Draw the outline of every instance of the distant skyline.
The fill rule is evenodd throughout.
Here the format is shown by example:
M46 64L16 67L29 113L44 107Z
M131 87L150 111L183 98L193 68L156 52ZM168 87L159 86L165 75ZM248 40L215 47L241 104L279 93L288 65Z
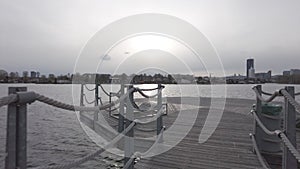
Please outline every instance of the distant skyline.
M296 0L287 1L275 0L267 0L263 1L255 0L210 1L198 0L185 1L179 0L166 0L162 1L150 0L141 1L135 0L123 1L93 0L88 2L83 0L73 1L66 0L58 1L47 0L41 1L18 1L1 0L0 5L0 53L1 59L0 68L10 72L18 71L18 72L35 70L45 74L53 73L57 75L62 74L73 73L74 66L78 55L89 39L98 31L105 26L124 17L144 13L160 13L177 17L188 22L200 30L210 41L216 49L224 66L226 75L239 74L246 75L245 68L247 58L254 58L256 72L266 72L271 69L273 74L282 74L283 70L300 69L300 1ZM184 72L179 66L173 71ZM110 58L106 58L106 64L110 64ZM204 68L199 64L199 73Z

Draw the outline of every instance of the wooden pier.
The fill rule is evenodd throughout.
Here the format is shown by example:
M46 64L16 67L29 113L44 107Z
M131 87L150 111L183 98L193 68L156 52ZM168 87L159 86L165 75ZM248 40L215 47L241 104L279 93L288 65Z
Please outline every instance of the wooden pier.
M250 101L244 112L233 112L225 110L221 121L215 132L213 134L206 142L202 144L198 143L198 138L208 113L209 107L204 106L200 108L184 110L181 114L190 111L198 111L198 116L194 126L185 138L177 145L166 153L147 159L142 160L136 164L136 168L210 168L261 168L261 165L252 150L252 143L248 134L252 132L253 120L251 116L246 114L248 113L247 109L251 108L252 105ZM164 123L166 126L171 125L173 120L177 117L178 111L170 113L167 117L164 117Z
M82 104L82 97L80 106L75 106L63 103L33 92L17 92L1 99L0 106L9 105L8 114L12 116L20 114L20 109L15 109L18 113L12 114L10 108L34 102L36 100L60 108L67 110L80 112L80 118L81 122L97 133L102 139L107 141L102 148L91 154L67 164L59 165L53 168L72 168L90 160L108 150L113 150L113 154L117 156L124 157L124 168L195 168L274 168L295 169L300 160L300 155L295 144L300 145L299 132L296 132L295 125L296 118L292 118L296 111L300 111L300 104L293 99L293 95L300 95L300 93L294 94L293 88L289 87L273 94L263 93L272 96L266 100L258 94L262 94L259 86L253 90L258 93L257 100L235 99L226 99L226 103L224 107L216 102L223 102L223 99L214 99L214 105L211 105L211 98L200 98L200 102L195 98L191 97L181 98L172 97L162 98L162 85L157 85L160 87L150 90L158 90L156 102L154 101L156 105L148 111L140 110L142 103L147 103L151 105L152 97L144 95L147 99L133 99L133 92L141 92L144 96L141 89L135 88L128 86L127 94L121 95L120 100L120 105L126 105L126 111L125 115L128 119L119 118L121 114L119 110L115 109L115 112L109 112L113 106L117 105L116 101L99 106L95 103L95 107L87 107ZM26 169L26 156L24 156L24 163L20 164L20 160L13 160L13 156L18 156L23 152L20 148L15 151L14 147L19 145L16 139L26 143L26 137L19 139L18 135L22 132L21 134L26 135L26 131L21 130L16 126L18 118L8 118L8 130L17 129L7 133L7 143L11 143L6 146L8 154L6 158L6 169L12 169L19 165L21 169ZM277 119L281 122L283 119L283 126L276 127L273 131L264 126L271 123L257 115L263 116L261 102L271 102L277 96L285 96L284 116L279 115ZM223 112L220 122L216 117L218 124L216 129L210 137L203 144L198 142L199 137L209 115L209 109L217 109ZM171 148L168 151L149 157L140 156L155 143ZM163 140L164 131L175 126L179 129L165 135L173 139L179 135L186 135L178 144L172 145L167 141ZM194 118L195 122L187 133L181 129L188 125L185 121L176 122L180 114L184 116L179 117L189 119ZM278 153L278 155L267 151L273 150L273 145L283 151ZM119 135L120 124L127 127L122 130L123 134ZM282 144L272 144L280 137ZM266 135L278 137L267 137L257 128L260 128ZM165 100L165 114L163 111L164 105L162 100ZM26 144L22 144L22 148L26 148ZM265 158L259 157L263 153ZM256 103L255 109L251 106ZM296 140L289 139L295 136ZM294 131L287 134L286 131ZM141 120L146 117L147 120ZM275 116L269 117L274 119Z
M225 110L220 123L213 135L203 144L198 143L198 138L208 113L210 100L209 98L201 98L201 101L199 105L191 105L183 104L181 112L187 115L192 111L198 113L196 121L193 127L184 139L177 145L165 153L149 158L142 159L136 163L135 168L194 168L262 168L262 167L253 151L253 146L250 138L249 133L253 132L253 118L249 113L255 101L253 100L237 99L227 99ZM176 98L167 98L169 112L168 115L163 117L163 121L166 129L173 124L179 113L181 105L180 98ZM137 144L135 149L143 150L147 150L154 140L152 142L139 140L140 142L136 141ZM103 114L112 127L117 126L117 121L106 115L107 113L103 111ZM149 137L150 134L155 134L155 132L152 133L147 133L135 131L135 135L142 137ZM107 136L108 131L98 130L102 136ZM193 98L187 98L189 99L193 100ZM112 139L113 135L110 136ZM90 116L92 119L92 114Z
M253 144L248 134L253 133L253 127L254 121L252 115L249 113L256 101L255 100L239 99L227 99L222 118L217 128L210 138L206 142L201 144L197 141L207 116L210 105L210 98L200 98L200 105L194 105L182 104L181 106L180 98L172 97L166 98L168 104L168 115L162 118L167 130L169 125L170 127L177 117L181 107L182 108L181 113L186 113L187 116L191 111L198 112L198 115L195 123L193 127L184 139L177 145L165 153L149 158L143 158L135 164L135 168L151 169L154 168L166 169L181 168L201 168L205 169L226 168L230 169L233 168L239 169L243 168L248 169L252 169L263 168L256 155L253 150ZM281 163L281 155L269 155L263 154L272 169L277 169L282 168ZM155 140L150 141L136 140L136 144L135 149L142 150L147 150ZM103 112L103 114L112 127L117 127L117 121L108 116L106 112ZM135 131L135 135L142 137L149 137L150 134L155 134L155 132L152 133L147 133ZM300 132L297 132L297 144L300 145ZM103 129L100 134L103 136L108 134L102 133ZM185 98L184 100L194 99L192 98Z

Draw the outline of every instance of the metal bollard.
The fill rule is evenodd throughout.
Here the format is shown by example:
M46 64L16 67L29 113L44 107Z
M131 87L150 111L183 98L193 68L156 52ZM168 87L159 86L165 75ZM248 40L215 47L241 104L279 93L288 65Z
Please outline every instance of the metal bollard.
M27 140L27 108L26 103L22 102L23 103L16 102L18 103L12 103L8 105L7 114L7 126L6 149L6 153L7 155L5 159L5 169L26 169L27 165L27 146L26 148ZM18 92L23 92L27 91L27 87L9 87L9 94L15 94Z

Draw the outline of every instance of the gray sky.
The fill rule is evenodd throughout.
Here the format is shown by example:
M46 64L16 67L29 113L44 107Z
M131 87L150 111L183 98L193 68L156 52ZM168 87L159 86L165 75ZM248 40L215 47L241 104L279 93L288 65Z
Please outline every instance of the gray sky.
M90 38L103 27L117 20L130 15L145 13L158 13L171 15L185 20L200 30L211 42L218 52L224 66L226 74L240 73L245 75L245 58L251 57L255 59L255 65L257 72L271 70L277 75L286 69L300 68L300 1L264 0L243 0L221 1L211 0L207 1L193 0L186 1L182 0L138 0L134 1L128 0L123 1L99 0L90 1L82 0L34 0L18 1L0 0L0 53L1 59L0 68L9 71L38 70L42 73L64 73L73 72L75 61L81 50Z

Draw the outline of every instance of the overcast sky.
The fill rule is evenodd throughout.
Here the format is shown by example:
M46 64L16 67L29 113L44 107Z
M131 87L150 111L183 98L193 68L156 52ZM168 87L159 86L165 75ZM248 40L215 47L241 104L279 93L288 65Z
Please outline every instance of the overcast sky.
M121 1L103 0L78 0L22 0L18 1L0 0L0 53L1 59L0 68L9 71L38 70L43 74L53 73L57 74L73 72L76 59L83 47L94 34L105 26L121 18L137 14L148 13L156 13L165 14L177 17L190 23L203 33L215 47L220 57L227 75L235 73L245 74L245 60L250 57L255 59L255 67L258 72L270 70L279 75L284 70L292 68L300 68L300 1L266 0L234 0L230 1L210 0L191 0L187 1L181 0L138 0L134 1L128 0ZM164 52L153 52L159 54Z

